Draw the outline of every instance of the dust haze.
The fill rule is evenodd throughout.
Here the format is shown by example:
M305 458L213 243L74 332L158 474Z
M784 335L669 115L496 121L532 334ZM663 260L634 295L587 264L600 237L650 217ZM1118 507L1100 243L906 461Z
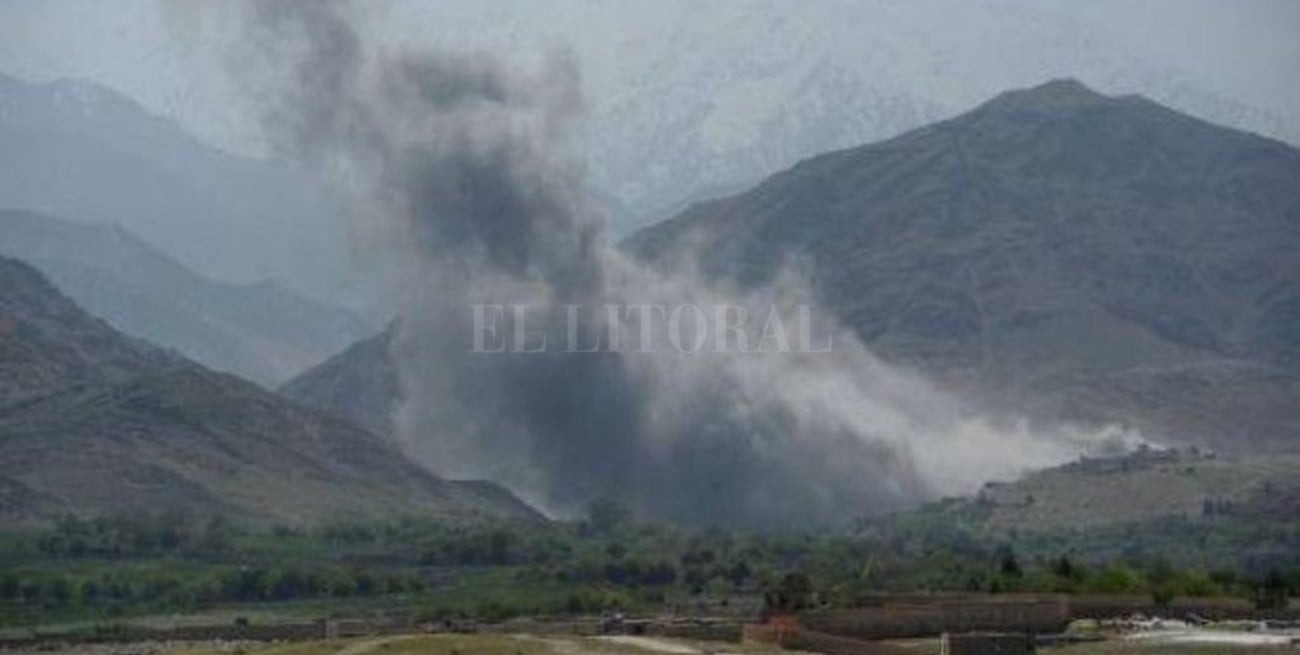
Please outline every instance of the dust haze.
M610 244L603 223L583 194L582 173L565 138L582 117L581 72L561 47L538 66L520 70L499 54L392 49L365 28L384 17L374 5L294 1L237 4L245 29L230 66L245 93L259 103L262 128L275 153L319 175L348 207L364 255L397 272L388 288L401 319L393 347L405 399L395 420L405 448L439 474L498 480L555 513L571 513L596 496L619 497L644 515L692 522L772 527L828 524L973 489L979 483L1063 461L1102 442L1129 435L1031 427L1021 420L987 416L914 374L883 363L829 316L817 316L818 330L834 335L832 353L639 352L567 353L486 356L468 351L473 304L526 304L538 308L549 331L558 331L567 305L730 304L789 312L798 304L816 304L796 270L757 292L721 289L688 270L652 272Z

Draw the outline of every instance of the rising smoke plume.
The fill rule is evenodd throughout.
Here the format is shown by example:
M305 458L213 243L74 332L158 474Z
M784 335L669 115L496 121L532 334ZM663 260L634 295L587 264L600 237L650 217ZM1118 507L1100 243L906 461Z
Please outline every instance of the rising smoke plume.
M485 355L468 351L473 304L528 304L538 308L553 334L567 305L722 304L789 307L808 300L796 275L745 295L711 287L689 272L652 273L605 242L601 222L584 200L579 172L566 156L566 136L581 116L578 72L570 58L558 53L530 72L510 68L490 56L392 50L367 37L359 9L339 2L292 1L245 4L247 28L237 67L260 103L266 135L276 154L296 161L324 176L348 201L357 224L402 277L393 290L402 316L394 348L405 399L396 421L405 446L435 470L448 475L493 478L556 511L570 511L599 494L622 498L644 514L693 522L774 527L842 522L864 513L887 510L1072 456L1078 444L972 418L958 402L911 375L881 363L851 335L821 316L817 325L835 336L833 353L624 352Z

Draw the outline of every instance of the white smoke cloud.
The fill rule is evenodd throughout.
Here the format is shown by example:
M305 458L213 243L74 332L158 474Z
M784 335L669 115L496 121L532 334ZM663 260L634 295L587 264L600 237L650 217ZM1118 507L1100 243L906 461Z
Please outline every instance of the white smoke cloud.
M1041 434L1020 423L997 424L913 374L886 365L826 315L817 317L817 332L834 335L832 352L619 352L486 355L470 352L473 304L530 304L558 339L565 305L740 305L760 316L773 306L795 326L794 307L813 300L793 271L763 289L742 293L706 283L686 266L673 272L651 271L606 243L601 220L586 206L578 170L566 155L566 131L581 115L578 72L571 59L559 53L531 73L511 69L491 56L393 50L367 39L356 8L339 2L289 1L246 4L247 41L236 60L250 90L262 103L265 130L276 151L320 173L344 196L375 250L404 274L394 290L403 314L394 347L405 398L396 423L407 447L440 473L496 479L558 511L571 510L597 494L621 496L646 514L683 520L770 527L833 523L947 494L973 490L982 482L1072 458L1092 436L1065 430ZM580 328L589 337L600 329L590 316ZM761 338L761 325L749 327L752 340Z

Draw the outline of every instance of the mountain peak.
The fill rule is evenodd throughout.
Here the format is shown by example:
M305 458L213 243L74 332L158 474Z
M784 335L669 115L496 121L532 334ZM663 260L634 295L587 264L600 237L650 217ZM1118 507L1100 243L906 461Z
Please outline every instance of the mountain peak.
M979 108L985 110L1047 112L1073 109L1104 104L1115 101L1112 97L1101 94L1073 78L1058 78L1033 87L1008 91L1000 94Z
M1058 80L1001 94L973 112L881 142L814 157L748 191L698 206L625 242L631 251L661 267L689 257L702 273L749 286L777 279L784 261L806 261L816 296L880 356L959 383L998 402L1076 421L1121 422L1167 437L1221 445L1239 440L1272 444L1300 438L1300 412L1279 381L1294 379L1299 358L1300 244L1295 237L1295 208L1300 207L1300 149L1208 123L1135 95L1102 95L1073 80ZM1256 274L1236 274L1246 262Z

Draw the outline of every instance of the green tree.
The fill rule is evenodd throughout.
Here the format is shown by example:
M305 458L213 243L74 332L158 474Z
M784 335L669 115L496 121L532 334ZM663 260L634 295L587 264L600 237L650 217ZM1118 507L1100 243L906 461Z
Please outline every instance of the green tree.
M611 534L631 521L631 511L627 506L612 498L605 496L601 496L591 501L587 507L587 517L592 528L599 534Z

